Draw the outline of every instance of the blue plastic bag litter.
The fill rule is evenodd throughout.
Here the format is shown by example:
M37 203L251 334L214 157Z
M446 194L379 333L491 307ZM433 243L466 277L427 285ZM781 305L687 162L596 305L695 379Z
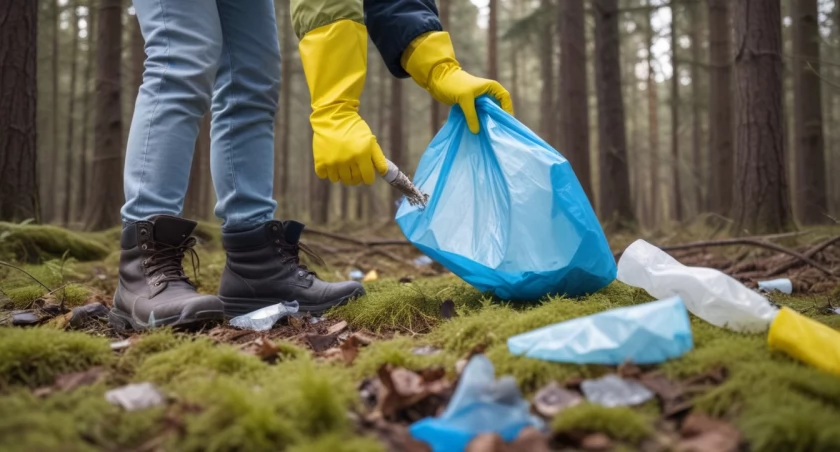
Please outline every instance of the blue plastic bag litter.
M666 299L638 305L613 309L551 325L511 337L507 340L509 351L513 354L549 361L584 364L618 365L626 361L641 364L659 363L682 355L694 347L688 312L680 296Z
M548 144L503 110L488 97L482 96L475 101L481 129L477 135L470 133L461 108L454 105L446 123L430 144L419 162L413 181L420 190L430 195L428 206L423 209L402 201L395 218L408 240L425 254L483 292L491 292L506 300L536 300L548 294L564 294L574 297L596 292L613 281L616 275L616 263L597 218L569 162Z
M455 392L446 409L439 417L423 419L411 425L409 431L414 438L429 444L434 452L452 452L463 451L471 440L481 433L496 432L507 442L513 441L518 436L521 429L530 425L539 429L545 428L542 420L530 413L530 403L522 397L515 380L511 375L495 380L493 363L483 355L474 355L464 369Z

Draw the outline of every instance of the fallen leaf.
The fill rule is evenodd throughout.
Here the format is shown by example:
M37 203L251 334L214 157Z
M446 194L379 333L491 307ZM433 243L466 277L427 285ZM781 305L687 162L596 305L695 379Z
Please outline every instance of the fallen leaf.
M240 349L244 352L256 356L262 360L272 364L276 362L280 357L280 350L273 341L272 341L266 336L260 336L254 340L240 346Z
M291 315L287 316L288 322L292 327L298 330L302 330L307 326L307 322L300 316Z
M470 441L465 449L465 452L505 452L507 448L503 439L498 433L484 433L476 436Z
M374 338L364 333L360 332L355 332L350 335L347 340L352 340L356 341L360 345L368 345L374 342Z
M343 332L347 329L348 325L346 321L342 321L340 322L335 324L328 328L327 333L327 334L331 335L332 334L339 334Z
M451 383L445 379L445 373L443 369L425 372L422 375L400 367L394 367L388 363L379 368L377 373L380 383L380 389L377 399L377 411L381 412L384 417L389 418L395 417L399 411L415 405L431 396L442 396L452 389ZM425 415L436 415L437 406L418 411L427 411Z
M582 449L589 451L602 451L609 450L612 446L612 442L610 438L606 435L602 433L593 433L595 434L590 434L583 438L580 445Z
M376 270L370 270L362 279L363 282L369 282L376 281L378 278L378 274Z
M347 340L343 342L340 346L341 356L347 366L351 365L359 354L359 347L361 344L358 340L355 335L351 335Z
M677 452L734 452L738 450L741 439L740 432L732 425L723 421L713 419L701 414L692 413L684 420L681 430L683 438L677 445Z
M521 429L516 439L509 443L505 443L502 437L497 433L483 433L476 436L469 442L464 452L550 452L547 438L538 430L531 426Z
M642 374L642 370L636 365L630 362L625 362L618 366L617 373L620 377L625 378L637 378Z
M663 417L668 418L681 414L690 409L693 405L691 398L686 397L684 389L681 383L675 382L668 379L665 375L660 372L651 372L641 376L640 382L646 387L657 395L659 399Z
M304 338L308 344L312 349L315 353L319 353L329 348L332 344L336 342L338 333L323 335L311 333L305 335Z
M450 319L455 316L455 307L454 303L451 299L447 299L441 304L440 309L440 314L441 318L446 319Z
M580 404L583 400L581 395L561 387L557 382L552 382L539 390L535 395L532 403L536 412L545 417L551 418L567 408Z
M386 450L391 450L403 452L432 452L431 448L427 443L414 439L410 434L406 426L388 422L380 418L374 420L371 427L380 441L388 446Z

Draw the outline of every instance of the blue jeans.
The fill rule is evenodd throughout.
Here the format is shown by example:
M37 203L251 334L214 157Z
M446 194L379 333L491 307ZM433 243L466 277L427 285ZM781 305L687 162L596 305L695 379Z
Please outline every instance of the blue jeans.
M121 211L123 222L139 221L158 214L180 215L188 184L194 148L201 119L211 109L211 172L217 199L215 214L223 220L223 231L235 231L249 229L273 218L276 207L273 197L274 121L280 86L280 53L273 0L132 0L145 42L147 59L128 138L124 174L124 187L126 202Z

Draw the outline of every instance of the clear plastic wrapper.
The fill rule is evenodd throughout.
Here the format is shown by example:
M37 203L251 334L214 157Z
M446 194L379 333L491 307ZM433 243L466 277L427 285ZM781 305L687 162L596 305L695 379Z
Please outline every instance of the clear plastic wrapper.
M154 385L148 382L131 384L107 391L105 395L106 400L111 404L120 406L127 411L134 411L141 410L164 404L166 399L163 393Z
M645 402L653 397L653 393L640 383L632 380L625 380L614 374L610 374L601 378L592 380L586 380L581 383L581 390L589 402L608 407L613 407L637 405Z
M277 321L284 317L298 312L299 306L298 301L290 301L292 302L280 303L263 308L244 315L235 317L230 320L230 325L238 328L247 329L255 331L266 331L272 328Z

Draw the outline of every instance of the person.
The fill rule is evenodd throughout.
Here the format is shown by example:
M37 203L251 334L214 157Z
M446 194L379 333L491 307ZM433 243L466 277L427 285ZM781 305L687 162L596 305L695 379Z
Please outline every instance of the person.
M115 330L140 330L167 325L182 326L228 318L281 302L296 300L302 312L320 313L364 294L363 286L355 281L327 283L299 262L300 238L304 225L296 221L274 220L276 203L273 197L274 120L279 93L281 60L273 0L133 0L147 56L127 143L124 176L125 203L120 212L123 223L118 285L109 319ZM369 184L386 171L386 161L379 144L358 111L366 74L368 33L392 75L412 79L441 103L462 107L472 132L479 132L474 99L483 94L491 95L512 115L510 94L496 81L479 78L464 71L458 63L448 33L443 32L434 0L347 0L291 0L291 16L311 101L314 169L319 178L350 185ZM211 174L217 198L214 214L222 220L222 243L227 256L217 295L199 294L182 266L185 256L193 254L195 222L181 216L199 124L209 107L211 114Z

